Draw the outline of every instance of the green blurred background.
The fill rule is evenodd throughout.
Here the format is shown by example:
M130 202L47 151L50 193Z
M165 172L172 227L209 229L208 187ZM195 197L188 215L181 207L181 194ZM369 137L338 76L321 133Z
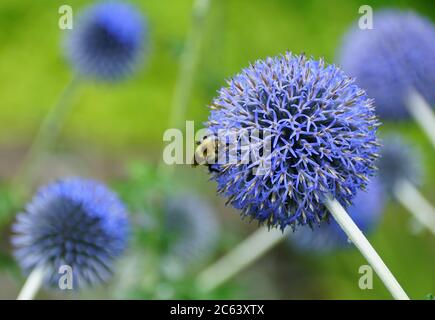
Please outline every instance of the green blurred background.
M132 79L117 85L87 83L81 86L72 103L74 109L64 126L55 154L37 173L39 183L64 173L90 175L111 183L121 194L136 217L154 210L148 202L147 191L154 183L152 171L161 158L163 132L168 128L168 120L180 59L191 24L192 0L148 0L134 2L148 18L151 39L145 64ZM342 36L349 25L359 17L358 8L366 3L375 9L385 7L411 8L435 20L434 3L429 0L396 1L320 0L307 1L285 0L212 0L203 31L201 50L185 119L195 121L197 129L207 116L207 105L229 77L256 59L278 54L288 50L324 58L333 63ZM11 204L13 195L9 194L8 182L15 173L40 123L72 76L72 72L64 57L61 44L66 32L58 29L59 5L70 4L76 12L90 1L66 1L2 0L0 7L0 221L5 221L0 226L0 298L14 298L23 280L10 254L9 237L9 220L4 217L21 208ZM356 250L347 250L322 256L299 254L283 243L223 287L209 296L202 296L192 288L192 275L176 281L158 278L152 273L159 269L158 248L153 246L153 235L139 231L127 261L134 260L135 276L140 284L131 289L117 278L107 287L75 295L44 293L44 297L105 298L202 298L361 299L389 299L390 295L376 278L373 290L359 290L358 285L358 267L366 262ZM370 239L412 299L424 299L427 294L435 292L435 239L427 232L414 233L408 213L397 204L391 202L380 226ZM206 171L179 166L167 184L175 184L171 188L188 189L205 196L218 210L223 232L218 248L198 270L227 251L257 228L239 219L237 212L224 206L224 201L214 194L214 183L208 183ZM410 138L422 153L426 172L422 192L434 203L435 174L434 151L419 129L413 123L387 124L380 131L397 131Z

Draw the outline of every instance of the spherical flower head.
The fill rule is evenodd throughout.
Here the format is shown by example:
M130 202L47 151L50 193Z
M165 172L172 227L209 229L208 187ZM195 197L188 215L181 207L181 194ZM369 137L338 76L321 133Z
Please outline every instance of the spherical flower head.
M329 251L345 248L349 243L348 238L344 232L333 218L329 222L323 221L317 226L312 229L306 226L289 235L289 242L292 246L301 251L307 251L321 254L331 252ZM359 191L356 196L353 203L348 209L348 213L359 228L365 233L371 232L377 225L384 211L386 197L384 189L378 178L373 178L369 183L366 190Z
M116 195L104 185L96 181L79 178L71 178L55 182L41 188L27 206L24 212L19 214L13 228L14 235L12 239L16 258L25 273L29 273L37 267L42 268L45 274L44 282L48 286L59 289L59 280L63 273L59 273L59 269L63 266L69 266L72 270L74 290L106 281L110 277L115 259L121 255L126 247L129 225L125 207Z
M296 56L288 53L282 56L260 60L244 70L228 82L228 86L220 90L212 105L207 129L222 141L229 136L233 140L234 132L253 132L261 138L251 138L250 151L250 160L221 164L212 171L212 178L218 183L218 192L223 193L235 208L242 210L242 215L274 227L281 227L319 223L328 213L323 203L323 197L330 194L347 208L358 190L365 187L367 179L375 170L373 164L377 156L378 145L376 134L378 124L371 101L363 90L353 84L353 80L333 65L325 66L322 60L307 59L304 55ZM221 147L218 153L244 154L234 142L229 148Z
M144 17L140 14L136 8L126 3L120 2L111 1L107 2L100 2L84 10L67 39L66 46L66 52L69 59L76 72L87 77L102 81L113 81L120 80L131 74L136 68L142 57L147 36L147 28Z
M168 256L174 258L181 265L188 266L200 261L208 256L213 251L216 246L219 232L219 225L216 219L216 213L209 203L203 199L191 194L177 194L169 197L166 201L164 207L164 219L165 231L168 235L170 240Z
M355 77L358 84L366 90L368 95L375 99L378 114L384 119L403 119L410 116L405 104L408 95L411 89L417 90L430 104L435 105L435 91L433 87L435 80L435 27L430 21L410 11L403 11L390 9L376 12L373 18L374 29L362 30L355 26L345 35L339 57L339 61L344 71Z
M377 167L379 168L379 176L382 182L389 193L392 193L397 183L404 179L414 184L419 185L421 182L423 174L421 161L419 153L408 143L399 136L395 135L393 136L386 136L382 141L382 147L380 153L380 158L377 163Z

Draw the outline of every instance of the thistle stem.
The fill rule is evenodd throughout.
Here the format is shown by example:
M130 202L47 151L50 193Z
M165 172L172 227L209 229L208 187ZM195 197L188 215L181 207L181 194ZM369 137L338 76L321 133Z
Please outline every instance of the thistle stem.
M395 197L413 216L419 223L431 231L435 236L435 209L421 194L412 183L404 179L396 183L393 191Z
M216 262L201 273L197 279L198 288L204 292L209 292L217 288L245 268L250 265L272 248L288 236L290 230L289 228L283 232L276 230L269 230L264 227L262 227L252 234L229 253Z
M171 104L169 119L169 128L176 128L181 126L190 98L197 66L201 50L204 30L204 25L205 19L209 10L211 0L196 0L193 6L192 23L191 29L186 41L185 47L181 55L178 73L175 86L174 93ZM162 160L159 167L160 172L164 167L167 167ZM165 169L173 171L173 166L172 165L171 169L167 168Z
M423 130L427 136L430 140L435 149L435 115L427 102L420 93L413 89L410 92L405 102L409 112L414 118Z
M396 300L409 300L409 298L388 268L374 249L364 235L352 220L346 211L338 201L331 196L327 196L324 200L325 205L346 234L352 242L359 250L373 268L389 291Z
M186 46L182 54L180 64L179 70L176 82L175 91L171 106L171 112L169 122L170 126L178 127L186 111L192 89L195 72L202 43L204 28L204 23L210 4L210 0L196 0L193 9L193 20L191 30L186 42Z
M25 156L25 158L16 176L13 181L13 186L18 187L23 186L28 186L30 181L33 168L37 163L52 146L55 143L58 136L71 109L71 99L76 92L80 79L76 76L67 84L57 101L46 115L37 133L29 150Z
M24 285L18 295L17 300L32 300L35 296L41 287L44 276L44 269L41 267L36 267L30 274L27 279Z

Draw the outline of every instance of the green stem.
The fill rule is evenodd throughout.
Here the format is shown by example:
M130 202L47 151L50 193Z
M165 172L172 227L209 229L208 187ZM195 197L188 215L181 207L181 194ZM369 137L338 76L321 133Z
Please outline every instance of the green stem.
M70 81L61 94L58 100L48 113L44 119L29 150L25 156L25 158L12 183L14 188L25 192L31 182L32 171L45 154L48 153L55 143L58 137L67 117L71 110L71 100L75 93L80 82L80 78L76 77Z
M169 125L172 127L176 127L180 126L186 111L193 85L193 82L202 44L205 18L208 12L210 4L210 0L195 0L193 11L193 18L191 30L184 50L181 57L179 71L176 82L175 91L172 102L171 112L169 120Z
M205 19L209 10L211 0L196 0L194 4L192 16L192 24L191 29L186 41L185 47L180 59L179 71L177 76L173 98L171 104L169 120L169 128L180 128L182 125L190 98L193 86L197 66L201 50L204 31L204 27ZM170 174L173 170L173 166L166 166L162 160L159 166L159 171L166 169Z
M269 230L263 226L238 245L231 251L199 274L197 283L199 290L206 293L212 291L252 264L288 236L291 231L289 227L283 232L276 230Z

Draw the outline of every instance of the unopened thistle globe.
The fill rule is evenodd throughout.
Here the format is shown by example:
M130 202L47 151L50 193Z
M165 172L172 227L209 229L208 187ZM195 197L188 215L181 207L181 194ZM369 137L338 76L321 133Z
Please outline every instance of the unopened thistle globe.
M317 253L327 253L333 250L344 248L349 244L348 238L342 229L333 218L328 221L322 221L320 225L312 229L307 226L301 228L295 232L290 234L289 239L290 245L301 251L305 251ZM360 190L357 194L352 205L347 209L350 216L363 233L369 234L377 225L384 211L386 197L384 189L378 178L372 178L368 185L366 190Z
M357 84L363 87L371 97L375 99L378 113L383 119L403 119L409 117L409 113L406 108L405 103L410 90L417 90L431 105L435 105L435 26L427 19L411 11L403 11L396 9L388 9L375 12L373 19L373 29L361 29L357 26L352 26L344 38L339 55L339 61L344 71L355 77Z
M215 164L211 175L218 185L218 192L223 194L231 205L240 210L243 216L274 227L318 224L329 215L323 201L325 196L331 195L347 208L358 191L365 188L368 179L375 171L374 163L377 157L378 147L376 132L379 124L374 112L373 101L368 97L363 89L354 84L353 80L334 65L325 65L323 61L287 53L280 56L259 60L230 79L227 86L221 89L211 105L211 111L207 124L210 135L217 137L221 146L217 154L226 154L233 158L246 153L236 143L228 144L238 132L255 132L255 138L249 146L252 157L248 160ZM264 147L269 142L270 150Z
M408 142L398 135L389 135L382 139L382 147L380 151L381 158L378 161L377 166L379 169L379 176L384 186L389 193L393 192L396 186L401 180L405 180L417 185L421 184L423 173L423 166L421 162L421 158L419 152Z
M127 3L118 1L108 1L106 2L99 2L85 9L78 17L66 40L66 54L75 70L78 74L101 81L113 81L120 80L134 72L143 57L147 40L147 27L145 19L135 7Z
M165 231L169 236L168 256L178 261L179 265L186 266L195 264L210 255L216 247L219 231L219 225L216 216L216 212L208 202L201 198L192 194L183 193L170 196L167 199L164 206L164 221Z
M59 279L63 275L59 271L61 267L70 267L72 271L74 290L104 282L111 276L116 259L122 254L126 247L128 234L129 224L125 207L116 194L99 182L81 178L70 178L55 182L40 188L37 193L22 213L18 214L13 229L14 235L12 239L15 256L19 264L27 275L36 268L41 268L44 273L44 282L46 286L58 288Z

